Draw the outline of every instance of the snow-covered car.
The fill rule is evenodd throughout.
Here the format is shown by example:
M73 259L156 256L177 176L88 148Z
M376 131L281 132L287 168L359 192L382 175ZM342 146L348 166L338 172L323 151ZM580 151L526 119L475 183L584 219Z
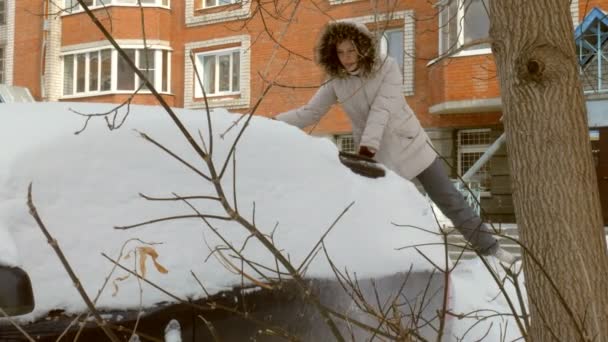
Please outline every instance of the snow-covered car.
M344 335L359 340L372 335L389 336L406 333L434 339L440 330L447 334L449 319L441 323L438 314L450 307L449 280L442 271L449 262L428 202L410 182L389 171L382 178L370 179L353 173L339 162L337 149L329 139L310 136L283 123L254 116L240 136L247 119L218 108L211 113L213 148L210 143L207 116L203 111L177 109L177 114L199 145L212 152L215 169L212 173L162 108L153 106L131 106L128 114L120 110L116 123L125 120L121 128L110 131L103 117L86 118L74 112L95 114L111 111L111 105L79 103L2 104L0 134L0 231L10 231L20 252L19 264L31 277L36 306L32 313L12 318L28 333L38 336L58 336L65 328L72 337L80 327L74 323L76 316L85 326L95 327L94 320L81 315L89 310L60 261L26 206L28 187L32 183L32 203L96 307L113 331L128 339L135 324L141 339L161 337L170 318L179 320L183 341L206 341L215 330L223 341L241 341L253 335L293 334L307 341L331 340L331 332L315 305L306 296L313 294ZM305 292L255 234L223 209L222 200L236 210L242 219L254 225L296 269L311 290ZM19 337L21 333L5 319L0 321L0 339ZM96 328L83 331L89 341L104 335ZM204 179L215 173L223 175L217 183ZM225 197L218 201L217 185L221 185ZM142 133L158 143L154 144L142 137ZM134 274L116 266L113 260ZM233 145L235 154L228 157Z

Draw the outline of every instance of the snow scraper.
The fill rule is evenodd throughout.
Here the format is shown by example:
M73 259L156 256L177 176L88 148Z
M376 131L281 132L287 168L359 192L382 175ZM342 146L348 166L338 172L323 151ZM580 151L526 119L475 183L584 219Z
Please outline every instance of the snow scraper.
M339 152L339 158L341 163L350 169L355 173L369 178L377 178L385 176L385 169L373 159L368 157L357 154L345 152Z

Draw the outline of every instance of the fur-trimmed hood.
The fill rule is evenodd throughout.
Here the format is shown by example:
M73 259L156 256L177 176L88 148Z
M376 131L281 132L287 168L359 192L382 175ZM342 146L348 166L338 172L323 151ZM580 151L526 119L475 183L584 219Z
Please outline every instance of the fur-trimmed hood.
M368 76L372 72L377 60L377 53L376 40L374 36L365 25L347 21L342 22L335 22L327 24L320 36L316 48L316 61L324 70L329 77L336 77L341 78L349 75L343 67L338 58L336 48L337 44L344 40L351 40L355 45L359 53L359 67L361 76Z

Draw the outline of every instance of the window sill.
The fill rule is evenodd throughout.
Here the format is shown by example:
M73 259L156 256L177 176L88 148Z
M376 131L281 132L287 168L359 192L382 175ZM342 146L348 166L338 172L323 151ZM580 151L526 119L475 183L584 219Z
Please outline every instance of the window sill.
M115 91L92 92L72 95L63 95L59 100L64 100L84 98L93 97L103 96L116 95L128 95L133 94L134 91L127 91L119 90ZM137 95L152 95L152 92L148 90L140 90ZM172 96L175 94L168 92L159 92L160 95L167 95Z
M249 100L243 94L239 93L234 95L222 95L208 96L206 102L203 97L198 98L198 97L193 98L185 107L194 109L201 108L206 108L208 104L209 108L224 108L228 109L243 108L249 108Z
M218 101L231 100L240 99L241 98L241 94L242 93L238 92L237 93L233 93L215 94L213 95L207 94L207 99L213 101ZM194 99L196 101L204 101L204 97L202 95L200 96L195 96Z
M358 1L360 0L329 0L329 4L333 6L334 5L339 5L346 4Z
M106 9L114 7L123 8L139 8L139 4L110 4L103 6L99 6L89 7L90 10L93 11L101 9ZM171 10L171 7L167 6L148 4L141 4L142 9L143 8L157 8L162 9ZM85 13L85 11L83 10L79 10L77 11L69 12L65 12L61 15L62 17L67 16L75 15Z
M451 55L446 56L448 57L440 56L430 61L425 65L429 67L441 60L445 59L446 58L457 58L474 56L485 55L491 55L492 53L491 48L482 48L484 49L464 50L460 51Z
M196 8L195 11L195 15L203 15L210 14L227 11L238 10L242 9L242 3L238 2L238 3L229 4L203 8Z

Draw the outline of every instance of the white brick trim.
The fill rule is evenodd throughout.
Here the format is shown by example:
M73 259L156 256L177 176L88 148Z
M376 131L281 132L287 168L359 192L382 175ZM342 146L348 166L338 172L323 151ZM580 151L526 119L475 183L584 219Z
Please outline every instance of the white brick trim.
M208 97L209 108L221 107L227 109L248 108L250 105L251 81L250 70L251 64L250 35L240 35L230 37L213 39L205 41L194 42L186 44L184 53L185 61L184 68L185 72L184 85L184 108L204 108L206 104L202 101L194 101L194 93L195 79L194 68L190 56L192 50L228 44L237 43L241 44L240 72L241 76L240 81L240 98L236 99L215 99L212 97Z
M251 0L241 0L241 8L233 10L229 10L199 15L195 15L195 9L194 2L199 0L185 0L185 18L186 26L190 27L195 26L211 24L229 21L239 20L249 18L251 15Z
M363 24L367 24L389 20L402 19L404 22L403 30L404 42L403 79L404 77L403 91L406 96L410 96L414 95L414 88L415 52L415 19L413 10L406 10L404 11L393 12L386 14L373 15L351 18L342 19L338 21L352 21Z
M48 24L47 46L45 59L43 84L44 84L42 95L44 101L57 101L62 95L63 82L62 67L62 61L60 56L62 32L62 21L60 15L54 15L47 18ZM48 6L51 6L50 13L60 13L60 7L51 2Z
M14 65L14 50L15 28L15 0L7 0L6 5L7 6L6 11L6 25L0 26L0 45L3 45L5 49L5 58L4 81L5 85L13 85Z
M571 0L570 9L572 17L574 27L576 27L579 23L579 15L580 17L579 10L579 0Z

